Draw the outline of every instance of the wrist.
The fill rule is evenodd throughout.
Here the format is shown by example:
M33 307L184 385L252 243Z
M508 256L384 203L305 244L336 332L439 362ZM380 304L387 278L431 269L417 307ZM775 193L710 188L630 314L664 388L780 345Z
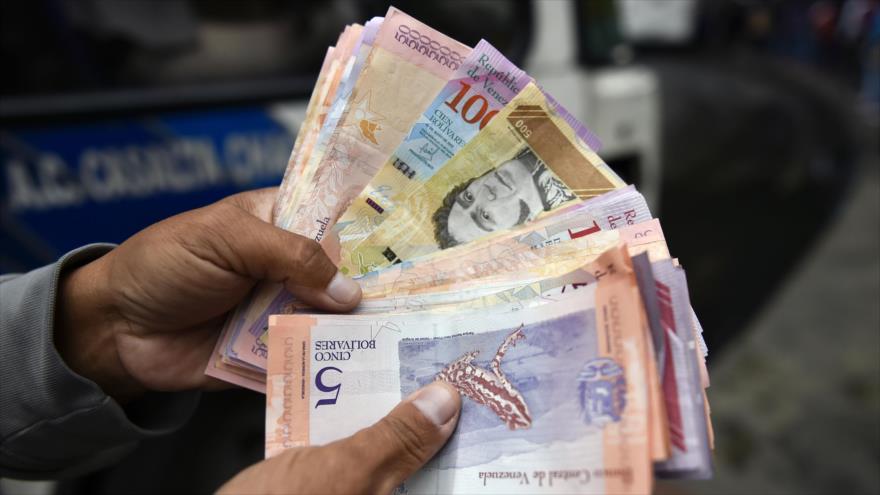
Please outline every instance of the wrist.
M145 390L126 370L120 359L116 342L116 335L120 325L124 324L113 304L112 290L107 273L108 256L106 255L89 263L63 273L59 282L54 327L55 345L62 358L72 371L95 382L106 393L123 404L143 394Z

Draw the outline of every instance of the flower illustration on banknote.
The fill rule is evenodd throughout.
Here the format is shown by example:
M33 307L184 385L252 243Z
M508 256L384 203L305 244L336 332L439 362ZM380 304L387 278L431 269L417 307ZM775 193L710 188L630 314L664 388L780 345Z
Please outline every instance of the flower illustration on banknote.
M475 402L489 408L512 430L529 428L532 423L531 414L523 396L508 379L501 368L501 361L509 348L515 346L516 342L525 338L522 325L506 337L498 349L487 370L476 365L472 362L480 352L477 350L468 352L438 373L434 380L442 380L451 384L461 393Z
M579 374L577 379L578 383L579 399L582 417L585 423L602 427L608 423L620 421L626 402L626 383L622 367L611 358L596 358L587 362Z

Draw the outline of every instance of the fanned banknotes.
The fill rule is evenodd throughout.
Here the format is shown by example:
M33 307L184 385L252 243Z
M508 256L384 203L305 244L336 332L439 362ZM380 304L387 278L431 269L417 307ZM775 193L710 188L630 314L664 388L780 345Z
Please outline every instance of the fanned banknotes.
M385 16L346 26L324 60L274 206L275 226L317 240L343 272L355 277L365 294L360 306L348 315L326 314L297 301L278 284L261 284L228 318L205 373L267 394L266 455L275 455L285 449L327 443L374 423L414 390L434 380L445 380L462 392L463 410L456 433L436 458L399 488L405 493L650 493L655 477L704 478L712 475L713 430L706 392L709 382L703 329L690 302L684 268L669 250L661 225L635 187L624 183L600 158L597 138L560 103L566 95L551 95L484 39L471 49L392 7Z

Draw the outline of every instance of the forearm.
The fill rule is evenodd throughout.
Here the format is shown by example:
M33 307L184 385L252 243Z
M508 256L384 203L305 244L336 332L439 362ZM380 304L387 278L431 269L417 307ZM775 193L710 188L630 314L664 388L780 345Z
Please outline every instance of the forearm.
M171 431L187 419L198 398L193 394L159 398L160 405L147 398L129 406L140 410L160 407L169 412L157 420L133 423L124 409L95 382L75 372L71 368L87 369L86 356L70 357L73 367L66 363L56 348L54 326L62 313L56 310L60 284L67 269L73 269L110 250L112 245L87 247L70 253L57 263L14 278L5 278L0 285L0 395L0 476L24 478L49 478L74 475L102 467L118 460L143 437ZM94 339L87 348L100 350L101 339ZM151 417L138 411L138 417Z

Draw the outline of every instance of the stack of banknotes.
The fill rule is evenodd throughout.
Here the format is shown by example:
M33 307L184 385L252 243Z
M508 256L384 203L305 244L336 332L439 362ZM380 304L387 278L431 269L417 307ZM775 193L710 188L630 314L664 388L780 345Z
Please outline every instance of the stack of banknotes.
M392 7L384 17L348 26L327 52L275 204L276 226L319 241L343 272L355 278L363 288L364 300L352 314L324 314L299 303L279 285L260 285L228 320L205 373L267 394L266 456L294 447L323 444L349 435L379 420L407 395L433 380L446 380L461 392L464 406L455 435L437 457L402 487L412 493L486 492L650 493L655 477L702 478L711 476L713 436L705 390L709 384L701 326L691 307L684 269L668 250L661 226L635 187L626 185L598 156L599 141L535 81L484 40L470 48Z

